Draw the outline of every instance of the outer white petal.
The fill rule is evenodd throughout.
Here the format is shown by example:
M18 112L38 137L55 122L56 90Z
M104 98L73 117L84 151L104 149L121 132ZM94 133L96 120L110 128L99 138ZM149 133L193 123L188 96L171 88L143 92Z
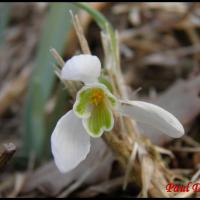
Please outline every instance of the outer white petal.
M184 135L184 129L182 125L175 116L170 113L162 108L156 105L141 101L120 101L121 103L118 108L119 112L132 118L136 121L139 121L150 125L168 135L172 137L176 138L180 137Z
M64 173L69 171L76 167L81 161L85 159L90 150L90 137L85 130L82 124L82 123L81 119L77 118L72 110L67 113L61 118L59 120L52 134L51 139L51 146L52 154L53 154L56 165L60 171Z
M82 55L78 55L74 56L66 62L61 72L61 78L65 80L77 80L82 81L85 83L92 83L97 81L97 79L100 75L101 69L101 65L100 61L97 56L90 55L86 54L80 54Z

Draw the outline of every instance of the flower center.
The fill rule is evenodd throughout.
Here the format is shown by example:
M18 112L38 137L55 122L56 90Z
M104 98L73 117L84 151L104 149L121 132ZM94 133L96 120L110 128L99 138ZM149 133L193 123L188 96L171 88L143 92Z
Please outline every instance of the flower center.
M91 104L95 105L96 106L101 103L102 103L102 102L104 99L104 91L102 89L96 88L94 89L93 90L91 94L90 100Z

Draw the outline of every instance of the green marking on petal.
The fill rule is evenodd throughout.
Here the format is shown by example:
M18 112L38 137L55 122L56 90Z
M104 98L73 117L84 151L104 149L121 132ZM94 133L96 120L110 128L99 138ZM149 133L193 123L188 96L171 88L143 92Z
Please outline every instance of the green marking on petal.
M93 137L100 137L103 133L105 131L110 131L113 127L114 122L113 115L111 111L111 108L116 105L117 101L115 97L112 94L104 85L100 84L95 84L97 85L90 85L92 86L87 85L85 86L78 92L76 101L73 107L73 109L75 113L78 117L83 118L83 124L89 135Z
M114 121L112 113L104 103L101 103L92 110L91 113L90 117L86 119L84 119L84 125L88 132L92 137L100 137L103 133L103 131L108 131L112 129L113 127Z
M89 104L91 93L92 92L91 88L87 89L80 90L78 94L77 95L77 99L74 105L73 109L76 114L81 117L82 117L89 114Z

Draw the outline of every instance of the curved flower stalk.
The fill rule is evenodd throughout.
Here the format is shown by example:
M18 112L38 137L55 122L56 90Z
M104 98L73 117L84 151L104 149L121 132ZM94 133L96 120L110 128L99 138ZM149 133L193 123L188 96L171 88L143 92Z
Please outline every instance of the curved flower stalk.
M64 80L77 80L81 81L85 84L77 94L75 102L72 109L59 119L51 137L51 147L55 162L59 170L64 173L69 171L76 167L81 161L85 159L90 150L90 137L97 138L101 136L106 131L112 130L114 123L113 110L117 111L122 115L130 117L137 121L139 121L150 125L158 129L169 136L176 138L180 137L184 134L184 130L181 124L172 114L158 106L148 103L140 101L136 101L120 100L114 96L106 85L99 82L99 79L101 71L101 64L98 58L92 55L82 54L73 57L66 62L61 72L61 78Z

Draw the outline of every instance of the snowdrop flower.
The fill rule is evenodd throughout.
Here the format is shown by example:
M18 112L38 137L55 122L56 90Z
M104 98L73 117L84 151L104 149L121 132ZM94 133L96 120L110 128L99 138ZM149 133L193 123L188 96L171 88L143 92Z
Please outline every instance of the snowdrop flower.
M77 166L81 161L85 159L90 150L90 137L97 138L101 136L106 131L112 130L114 124L113 109L121 113L121 114L132 118L137 121L143 122L150 125L175 138L180 137L185 133L183 127L180 123L172 114L157 106L152 104L140 101L126 101L118 99L113 95L106 85L99 82L99 78L101 70L101 64L98 58L92 55L83 54L75 56L66 62L61 72L61 78L64 80L77 80L81 81L85 84L77 94L75 102L72 109L59 119L51 137L51 147L56 165L61 172L68 172Z

